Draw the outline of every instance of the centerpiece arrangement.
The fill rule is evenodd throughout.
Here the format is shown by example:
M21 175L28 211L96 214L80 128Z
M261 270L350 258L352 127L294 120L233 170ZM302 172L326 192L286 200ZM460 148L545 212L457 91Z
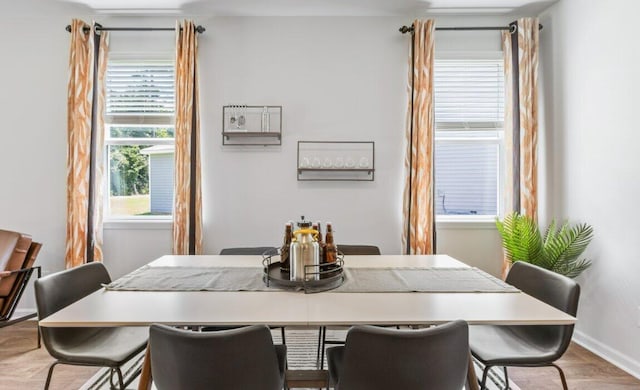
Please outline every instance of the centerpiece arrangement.
M326 235L323 240L320 222L307 221L303 215L300 221L296 223L297 229L293 229L294 223L290 222L285 225L285 231L283 243L277 254L270 253L263 255L264 280L268 287L272 282L280 286L288 287L301 288L305 290L320 288L324 290L334 288L340 285L344 278L342 256L338 253L338 249L334 242L332 224L327 221L326 226Z

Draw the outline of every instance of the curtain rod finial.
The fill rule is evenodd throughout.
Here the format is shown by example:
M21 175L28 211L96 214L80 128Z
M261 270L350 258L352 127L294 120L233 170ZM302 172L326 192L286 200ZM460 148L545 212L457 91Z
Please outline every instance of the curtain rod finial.
M413 32L414 30L413 24L411 27L406 26L402 26L399 30L402 34L404 34L408 32Z
M65 29L67 32L71 32L71 25L67 25L65 28Z
M196 32L197 32L201 34L205 32L206 31L205 27L204 27L200 25L199 25L195 28Z

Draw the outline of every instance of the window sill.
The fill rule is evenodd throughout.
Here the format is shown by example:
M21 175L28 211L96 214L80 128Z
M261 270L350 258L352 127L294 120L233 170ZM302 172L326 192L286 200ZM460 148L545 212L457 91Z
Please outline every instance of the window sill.
M173 219L141 219L113 219L104 221L103 226L104 230L170 230L172 227Z
M477 230L482 229L496 230L496 221L494 216L481 216L477 217L463 216L442 216L436 218L436 229L448 230L463 229Z

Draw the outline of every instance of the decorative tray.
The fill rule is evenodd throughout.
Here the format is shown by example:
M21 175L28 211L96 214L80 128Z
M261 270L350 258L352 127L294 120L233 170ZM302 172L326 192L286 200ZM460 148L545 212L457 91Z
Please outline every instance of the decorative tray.
M326 291L339 287L344 282L344 264L343 257L339 255L335 263L329 263L317 265L305 265L305 280L290 280L290 272L281 270L280 264L279 255L275 254L265 254L263 257L263 280L268 287L272 285L276 287L286 288L294 290L302 290L306 293L312 293Z

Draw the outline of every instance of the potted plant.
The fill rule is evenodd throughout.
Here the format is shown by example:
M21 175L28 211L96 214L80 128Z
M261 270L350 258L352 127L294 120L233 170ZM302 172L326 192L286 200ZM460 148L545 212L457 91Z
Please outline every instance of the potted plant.
M503 221L496 220L496 226L502 238L502 243L507 258L510 262L525 261L567 276L573 278L577 276L591 265L591 261L580 257L594 236L592 226L585 223L570 226L568 222L565 222L559 227L554 219L548 227L543 237L536 222L526 216L513 212L505 217Z

